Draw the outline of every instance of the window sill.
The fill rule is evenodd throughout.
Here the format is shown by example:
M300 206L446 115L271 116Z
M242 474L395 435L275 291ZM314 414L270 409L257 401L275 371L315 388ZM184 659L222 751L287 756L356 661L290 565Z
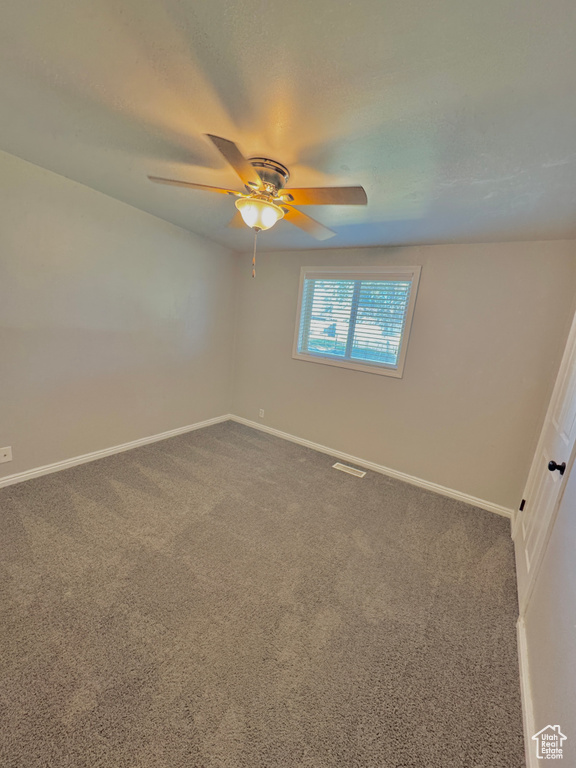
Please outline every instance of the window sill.
M390 366L351 361L325 356L315 356L296 353L292 354L293 359L308 362L317 363L369 373L397 378L402 378L402 371L396 367Z

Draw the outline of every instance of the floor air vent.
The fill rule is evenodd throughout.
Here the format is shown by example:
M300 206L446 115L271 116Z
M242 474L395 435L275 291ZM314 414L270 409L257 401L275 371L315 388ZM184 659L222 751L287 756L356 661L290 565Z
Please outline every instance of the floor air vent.
M331 466L339 470L358 477L364 477L366 474L366 472L344 464L338 462Z

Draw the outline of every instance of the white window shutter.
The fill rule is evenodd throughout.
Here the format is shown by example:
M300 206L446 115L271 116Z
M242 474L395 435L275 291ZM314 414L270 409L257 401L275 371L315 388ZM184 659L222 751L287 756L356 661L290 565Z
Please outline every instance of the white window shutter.
M402 374L402 370L420 271L420 267L409 268L331 269L309 268L302 269L298 320L294 354L296 358L398 376Z

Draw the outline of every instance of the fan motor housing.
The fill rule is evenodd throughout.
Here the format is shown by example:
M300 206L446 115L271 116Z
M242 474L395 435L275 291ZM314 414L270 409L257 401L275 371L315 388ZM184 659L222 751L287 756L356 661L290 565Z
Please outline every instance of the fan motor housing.
M284 187L288 181L290 175L288 170L285 166L278 162L268 158L258 157L251 157L248 161L256 170L265 185L269 185L278 191Z

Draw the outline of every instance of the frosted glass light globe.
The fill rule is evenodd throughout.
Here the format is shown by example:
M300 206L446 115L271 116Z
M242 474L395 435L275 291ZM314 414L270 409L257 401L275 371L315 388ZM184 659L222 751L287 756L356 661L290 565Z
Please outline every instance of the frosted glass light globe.
M238 199L235 204L247 226L261 230L265 230L270 228L279 220L284 217L284 211L277 205L265 199L257 198L244 197Z

